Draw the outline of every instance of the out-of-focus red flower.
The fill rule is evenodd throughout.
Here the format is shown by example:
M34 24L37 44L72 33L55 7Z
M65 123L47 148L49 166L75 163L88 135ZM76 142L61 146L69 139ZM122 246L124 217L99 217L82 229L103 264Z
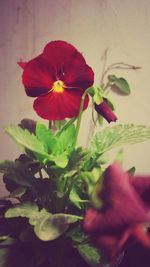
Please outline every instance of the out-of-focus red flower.
M108 260L113 261L122 251L130 240L140 242L144 246L150 248L150 236L147 232L147 226L150 222L150 216L149 212L150 204L150 177L132 177L128 175L128 173L123 172L119 164L115 164L111 165L106 169L102 186L102 188L99 193L99 198L102 200L103 206L98 210L94 208L90 208L86 213L83 226L85 230L91 237L91 238L96 245L103 250L105 255Z
M43 118L49 120L62 120L66 118L70 118L78 116L81 99L83 93L89 86L93 85L94 79L94 74L91 68L87 65L85 60L81 53L79 53L75 47L68 43L63 41L54 41L49 43L48 43L44 49L43 53L30 61L26 63L21 61L17 63L24 69L22 79L25 89L27 95L33 97L37 97L34 102L34 108L38 115ZM84 104L84 109L86 109L88 105L88 96L86 96Z
M95 104L95 109L101 116L105 118L105 119L108 123L113 122L115 122L117 119L116 115L114 113L108 103L107 99L105 97L102 102L99 105Z

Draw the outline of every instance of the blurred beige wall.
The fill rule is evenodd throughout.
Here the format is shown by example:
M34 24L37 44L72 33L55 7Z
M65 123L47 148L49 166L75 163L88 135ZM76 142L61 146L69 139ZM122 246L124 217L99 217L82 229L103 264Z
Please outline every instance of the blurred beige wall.
M78 1L72 0L0 0L0 79L1 83L0 96L0 122L1 126L0 135L0 159L13 159L19 152L15 144L2 130L2 126L12 123L18 123L22 118L26 117L42 121L35 113L32 108L32 99L26 96L21 81L21 70L16 63L19 59L28 60L34 57L40 53L47 42L60 39L68 41L82 51L88 63L93 69L95 73L95 84L99 83L102 67L101 56L105 49L109 47L109 52L108 63L120 61L140 66L143 68L137 71L116 71L115 75L122 75L129 80L132 90L132 94L128 97L124 97L113 94L111 94L116 106L116 112L119 118L118 123L125 123L132 122L138 124L143 124L150 125L150 23L150 1L130 0L123 1L119 0L82 0ZM150 173L150 141L142 144L131 146L125 148L125 160L124 164L125 168L135 165L138 173ZM84 124L82 127L82 135L80 140L82 144L86 144L87 134L87 130L89 127L89 112L84 115Z

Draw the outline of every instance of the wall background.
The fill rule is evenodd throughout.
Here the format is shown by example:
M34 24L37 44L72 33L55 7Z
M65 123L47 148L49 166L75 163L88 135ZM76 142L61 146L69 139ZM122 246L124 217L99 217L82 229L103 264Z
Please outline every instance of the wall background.
M78 48L78 50L83 52L88 64L92 67L95 73L95 84L99 83L102 67L101 56L105 49L109 49L108 63L120 61L140 66L143 68L137 71L115 71L116 75L122 75L129 80L132 90L132 94L126 98L112 93L112 98L116 104L116 112L119 116L118 123L127 123L131 122L141 124L150 125L150 88L149 84L150 72L150 2L146 0L128 0L124 1L116 0L81 0L79 1L71 0L0 0L0 79L1 83L0 96L0 159L14 159L20 151L16 148L16 144L2 131L2 126L12 123L18 123L23 117L41 120L32 110L32 99L26 96L21 81L21 70L16 63L21 58L26 61L34 57L40 53L47 42L60 39L68 41ZM150 173L150 141L142 144L126 147L124 152L125 156L124 167L128 168L132 166L136 166L137 172L146 174ZM84 124L82 128L81 144L85 144L87 137L87 130L89 127L89 114L87 111L84 116ZM1 185L1 194L4 194L3 187Z

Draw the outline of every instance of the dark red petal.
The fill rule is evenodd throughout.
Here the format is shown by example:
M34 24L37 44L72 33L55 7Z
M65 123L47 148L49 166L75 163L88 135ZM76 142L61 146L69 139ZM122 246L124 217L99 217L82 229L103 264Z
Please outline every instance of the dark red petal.
M97 232L102 233L105 231L112 229L117 229L118 232L120 228L139 223L148 223L150 220L146 207L136 192L132 187L130 183L130 180L127 173L124 173L121 168L118 164L113 164L106 169L103 182L102 189L99 194L99 196L102 200L104 204L100 210L89 210L85 216L84 226L86 230L90 232L94 232L99 231Z
M136 239L136 240L142 244L143 246L148 247L150 248L150 237L146 230L145 228L144 230L144 226L139 225L135 225L132 229L132 234Z
M140 176L132 176L134 177L130 177L130 181L133 187L140 196L142 200L143 202L144 200L144 202L149 209L150 207L150 176L144 176L146 177Z
M79 53L77 49L72 45L64 41L59 40L57 41L53 41L48 43L45 47L43 51L43 57L50 61L51 63L52 64L56 66L63 66L65 63L71 61L69 60L74 60L79 59L77 60L81 63L85 63L85 60L81 53Z
M64 75L65 73L63 80L66 85L66 86L71 87L77 88L86 89L91 86L93 85L94 79L94 74L92 69L86 64L81 64L80 62L71 60L69 63L64 66Z
M78 88L85 89L89 87L93 84L94 80L94 74L91 68L87 65L83 56L82 55L75 47L68 43L63 41L54 41L47 44L43 52L42 56L47 59L54 68L57 79L63 80L66 86L74 88Z
M34 97L47 93L52 87L53 83L56 79L55 78L54 72L52 67L43 57L39 56L34 59L28 62L24 70L22 78L25 89L28 96L32 96Z
M16 63L22 68L23 70L27 64L27 62L20 61Z
M133 186L135 189L139 194L143 194L145 191L150 190L150 176L132 176L134 177L130 177L130 181Z
M103 235L105 236L100 236L96 241L96 245L100 248L101 248L104 253L107 260L112 261L114 260L117 255L118 251L118 238L115 236L107 235Z
M149 216L148 216L146 207L140 197L136 192L132 186L130 182L130 179L127 173L123 172L123 171L119 164L111 164L106 170L104 175L103 188L101 192L100 191L100 196L106 205L112 207L107 213L108 213L106 217L108 216L108 221L109 219L111 220L114 213L115 218L114 225L121 224L127 224L144 222L149 221ZM107 221L109 222L108 223L112 224L112 222Z
M83 91L79 90L64 90L62 93L52 92L46 95L37 98L34 102L34 108L38 115L43 118L49 120L62 120L66 118L68 118L77 117L78 115L81 101L81 97L83 93ZM89 100L87 95L84 104L84 109L86 109L88 105Z
M104 99L102 103L98 104L100 105L95 104L95 109L101 116L105 118L108 123L113 122L111 121L115 122L117 119L116 115L114 113L111 109L109 105L110 104L108 104L106 99Z

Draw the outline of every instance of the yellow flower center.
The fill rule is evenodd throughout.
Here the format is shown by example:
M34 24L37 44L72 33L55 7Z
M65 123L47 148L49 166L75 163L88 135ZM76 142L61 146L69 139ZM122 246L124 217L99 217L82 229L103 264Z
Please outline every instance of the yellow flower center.
M53 85L52 89L54 92L61 93L64 91L64 87L65 87L63 82L60 80L58 80L54 82Z

